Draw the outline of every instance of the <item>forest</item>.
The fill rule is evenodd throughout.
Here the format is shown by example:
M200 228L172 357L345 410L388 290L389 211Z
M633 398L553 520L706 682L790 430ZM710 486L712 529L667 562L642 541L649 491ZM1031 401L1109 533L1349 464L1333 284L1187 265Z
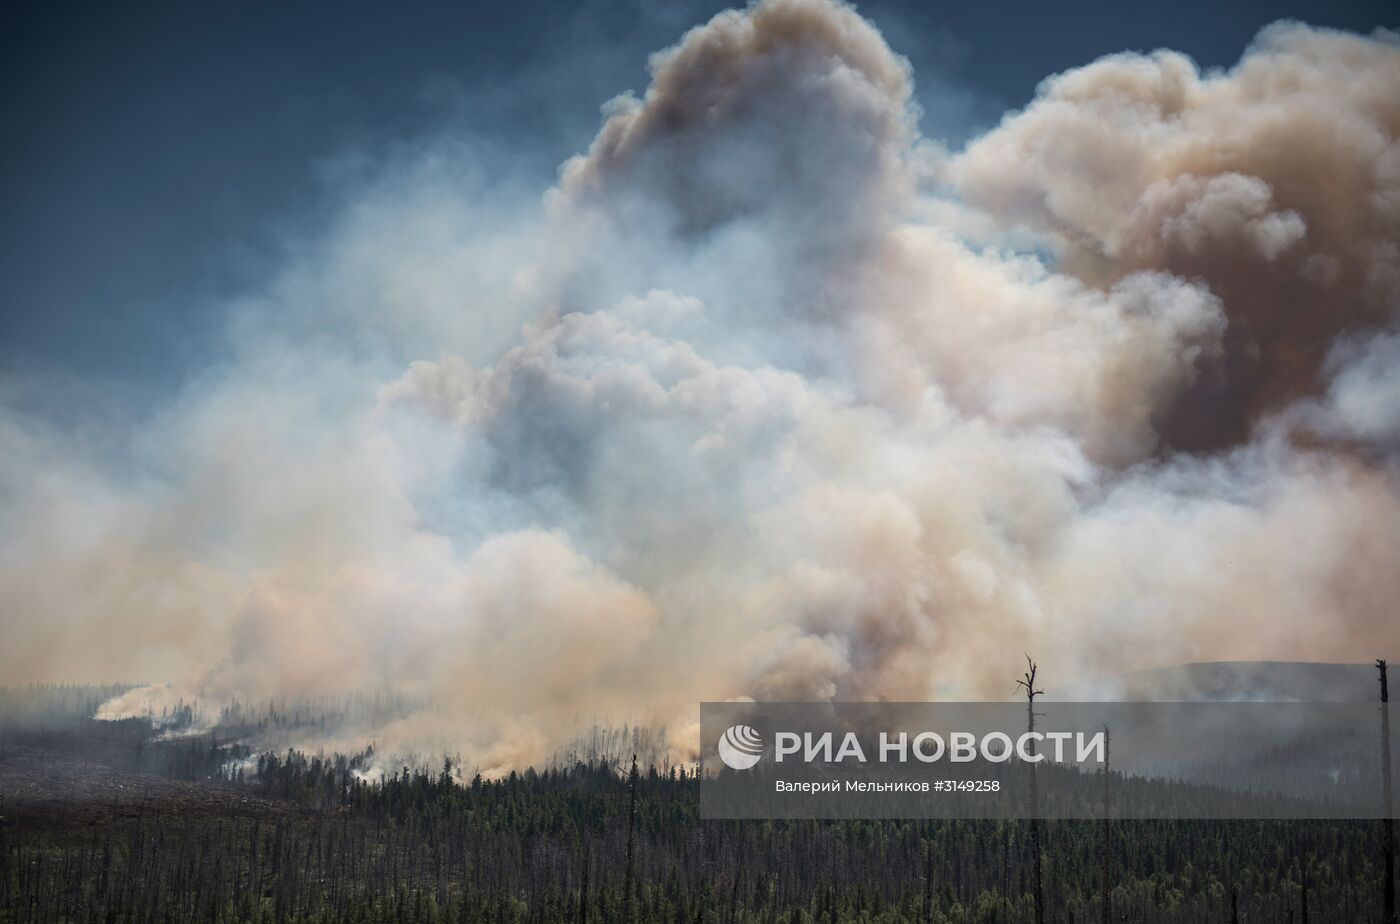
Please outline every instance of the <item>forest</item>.
M90 717L110 688L32 687L0 695L0 917L17 922L540 922L672 922L676 924L966 922L1384 921L1384 824L1373 821L992 821L981 820L715 821L698 816L698 776L690 769L630 757L655 751L656 742L640 729L612 729L593 738L593 749L552 767L486 780L450 760L379 774L365 772L377 756L255 751L213 730L170 734L193 714L98 722ZM320 722L325 716L269 705L239 715L248 728Z

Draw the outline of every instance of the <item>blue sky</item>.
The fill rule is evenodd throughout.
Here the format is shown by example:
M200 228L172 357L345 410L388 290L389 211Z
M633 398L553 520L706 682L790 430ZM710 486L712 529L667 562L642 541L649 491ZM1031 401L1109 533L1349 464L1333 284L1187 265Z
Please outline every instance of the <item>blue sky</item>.
M529 1L506 4L271 4L7 4L0 33L0 109L8 129L0 163L0 371L62 373L159 391L206 351L222 305L265 274L289 239L313 236L338 206L335 177L348 164L372 164L396 149L448 129L488 141L514 175L548 188L560 160L584 148L599 124L598 106L621 91L645 89L647 56L722 7L711 3L588 2L580 6ZM926 135L957 143L1029 100L1042 77L1114 51L1172 46L1207 66L1231 65L1262 24L1284 17L1360 31L1395 23L1394 7L1370 2L1123 3L882 3L859 5L914 67Z

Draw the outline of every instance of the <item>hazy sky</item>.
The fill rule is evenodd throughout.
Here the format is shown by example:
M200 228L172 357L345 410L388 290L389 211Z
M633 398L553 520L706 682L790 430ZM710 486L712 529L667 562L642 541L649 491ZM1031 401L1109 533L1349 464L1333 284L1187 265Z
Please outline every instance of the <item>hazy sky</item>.
M0 12L0 115L6 127L0 171L0 371L84 376L142 392L165 388L204 352L220 305L262 275L291 242L314 235L336 203L336 183L403 145L444 129L484 139L518 176L538 176L541 190L551 184L559 161L585 148L599 124L599 105L621 91L645 89L647 55L673 42L724 4L592 0L582 5L525 1L506 4L438 3L364 4L19 3ZM1206 66L1231 65L1262 24L1285 17L1361 31L1396 23L1395 8L1385 3L1303 0L1239 3L900 3L884 0L859 7L914 64L924 135L957 144L1030 99L1041 78L1109 52L1171 46Z

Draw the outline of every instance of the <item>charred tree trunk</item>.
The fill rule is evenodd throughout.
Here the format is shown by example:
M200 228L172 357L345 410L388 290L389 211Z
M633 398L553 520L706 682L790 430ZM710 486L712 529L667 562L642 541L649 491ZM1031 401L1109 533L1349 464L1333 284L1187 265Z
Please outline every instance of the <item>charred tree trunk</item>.
M1009 921L1009 909L1010 867L1009 861L1010 847L1010 821L1003 823L1002 850L1001 890L1002 921Z
M708 879L708 857L705 847L705 827L702 822L698 825L697 836L697 851L699 858L699 881L697 892L695 915L695 924L703 924L709 888Z
M1383 804L1384 816L1382 820L1383 859L1384 911L1383 921L1387 924L1396 924L1396 897L1394 871L1394 832L1392 780L1392 763L1388 701L1388 686L1387 663L1383 658L1375 662L1378 669L1381 694L1381 749L1383 784Z
M589 888L589 879L591 852L589 848L585 846L583 861L582 877L581 881L578 914L578 924L587 924L588 918Z
M1038 795L1036 769L1036 762L1030 762L1029 790L1030 794L1030 831L1035 917L1036 924L1044 924L1045 918L1040 829L1040 820L1038 816ZM1028 668L1022 679L1016 682L1017 687L1024 689L1027 703L1028 735L1034 734L1036 714L1034 710L1034 699L1044 691L1036 689L1037 665L1027 656ZM1034 739L1028 739L1032 757L1037 756Z
M1104 725L1105 747L1104 756L1103 817L1102 898L1102 924L1109 924L1111 917L1111 858L1112 854L1111 837L1112 833L1111 816L1111 781L1110 758L1110 738L1108 726Z
M623 891L623 924L631 924L634 884L634 865L635 861L634 842L638 773L637 758L634 753L629 774L626 854Z
M933 908L932 904L934 871L934 853L932 841L926 840L925 845L926 858L925 867L922 918L927 924L931 924L933 920Z

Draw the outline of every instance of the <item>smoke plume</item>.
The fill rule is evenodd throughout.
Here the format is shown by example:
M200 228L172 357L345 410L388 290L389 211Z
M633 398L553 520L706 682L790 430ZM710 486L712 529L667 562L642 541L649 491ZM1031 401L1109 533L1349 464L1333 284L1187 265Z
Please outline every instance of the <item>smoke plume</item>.
M1394 142L1400 127L1400 56L1393 33L1366 38L1281 22L1264 30L1234 70L1202 75L1190 60L1174 52L1114 56L1047 80L1033 104L969 146L950 170L959 191L1002 223L1028 225L1053 239L1066 271L1099 286L1147 268L1205 282L1220 299L1229 321L1222 354L1163 413L1160 430L1173 446L1188 449L1223 448L1245 439L1259 419L1318 389L1329 347L1339 335L1391 325L1400 288L1400 151Z
M454 750L491 773L544 760L595 719L666 726L684 754L703 699L1004 697L1024 650L1065 679L1199 659L1365 659L1396 649L1400 519L1396 314L1400 267L1400 49L1389 33L1364 38L1285 23L1266 29L1233 70L1203 75L1181 54L1117 55L1047 80L1032 103L953 155L920 135L910 68L852 8L830 0L764 0L716 17L653 58L647 92L611 101L592 147L568 162L542 203L465 180L469 150L438 146L360 190L329 238L231 311L226 355L115 442L0 407L0 596L5 602L0 668L7 679L169 679L171 693L211 703L391 687L430 704L375 735L401 748Z

